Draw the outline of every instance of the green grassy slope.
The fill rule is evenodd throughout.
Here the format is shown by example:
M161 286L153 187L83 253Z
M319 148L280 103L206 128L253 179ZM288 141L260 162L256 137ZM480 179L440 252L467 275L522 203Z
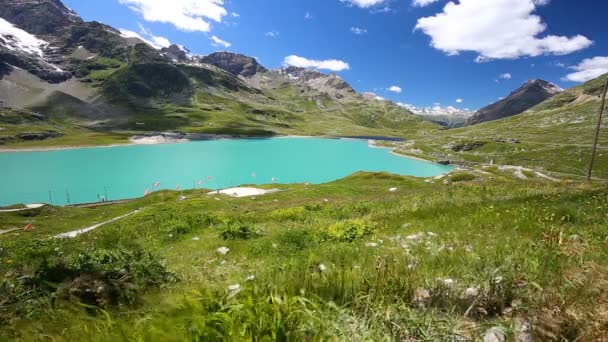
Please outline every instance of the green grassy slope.
M542 103L522 114L510 118L468 127L446 131L432 136L418 136L415 144L401 147L403 153L424 154L440 159L462 160L488 163L492 160L499 164L520 165L583 176L586 172L591 151L600 104L600 94L603 83L608 76L604 76L569 90ZM604 178L608 177L608 129L602 124L595 176ZM479 146L468 151L455 152L454 145Z
M199 191L183 192L187 199L179 202L177 192L159 193L130 203L86 209L68 208L47 208L25 213L0 214L1 229L35 223L34 232L0 235L0 272L6 276L0 281L0 339L31 340L41 339L117 341L126 340L309 340L479 340L488 327L500 326L512 340L523 322L533 325L530 331L539 340L558 338L594 341L606 332L608 302L605 291L608 271L606 240L608 197L605 186L533 179L527 181L513 180L512 175L490 168L478 171L453 175L449 184L383 174L359 174L336 182L315 186L298 185L280 186L285 191L265 196L238 199L205 195ZM55 234L96 223L130 211L140 207L142 212L73 240L48 239ZM224 257L215 250L227 246L231 251Z

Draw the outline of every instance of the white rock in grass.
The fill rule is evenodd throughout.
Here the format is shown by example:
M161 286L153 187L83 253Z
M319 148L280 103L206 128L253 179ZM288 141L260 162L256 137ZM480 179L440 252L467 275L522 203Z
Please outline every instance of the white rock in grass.
M231 295L233 295L241 291L241 286L239 284L235 284L233 285L228 286L228 291L229 291Z
M453 279L449 278L443 280L444 285L448 287L452 287L455 283L455 281Z
M390 187L389 192L395 192L399 189L395 187L391 188Z
M410 235L405 238L408 240L417 240L423 237L423 235L421 234L413 234L415 235Z
M188 198L184 196L180 196L179 199L181 201L183 201L187 199Z
M505 334L502 329L501 329L497 327L494 327L487 330L484 335L483 342L505 342L506 338Z
M326 272L327 271L327 267L323 264L319 264L318 266L318 270L322 273Z
M466 289L465 292L466 297L477 297L479 294L479 288L475 287L470 287Z
M200 237L195 237L191 240L195 241L199 241L200 239Z
M222 255L227 255L230 251L230 249L226 247L221 247L217 249L216 252Z
M366 247L374 248L378 247L378 244L376 243L366 243Z

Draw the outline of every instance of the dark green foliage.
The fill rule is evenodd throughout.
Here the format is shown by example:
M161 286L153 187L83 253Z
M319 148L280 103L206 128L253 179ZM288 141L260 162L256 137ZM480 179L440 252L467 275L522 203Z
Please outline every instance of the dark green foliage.
M460 141L462 142L453 143L451 149L455 152L465 152L472 151L481 147L487 144L487 142L483 141Z
M457 173L450 175L450 180L453 182L463 182L476 180L477 178L476 176L470 173L462 172L458 172L460 173Z
M259 233L253 229L248 225L244 224L228 224L220 229L219 235L221 239L226 240L248 240L255 237L259 235Z
M79 302L94 307L104 307L122 304L132 304L138 301L142 292L176 280L175 276L151 253L139 248L125 248L120 246L110 249L90 248L71 241L36 239L7 246L8 250L0 253L0 262L16 265L0 283L0 321L15 316L35 314L48 298Z

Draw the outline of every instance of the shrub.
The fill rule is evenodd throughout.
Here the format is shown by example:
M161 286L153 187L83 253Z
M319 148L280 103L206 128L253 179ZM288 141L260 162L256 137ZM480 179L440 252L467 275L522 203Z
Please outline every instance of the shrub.
M306 207L292 207L290 208L278 209L271 212L270 216L273 220L282 221L302 221L306 220L309 214L310 214Z
M349 220L343 221L333 224L323 231L322 235L323 239L344 242L353 242L364 237L372 234L374 230L374 225L371 221L364 219L356 219L354 220Z
M12 251L10 257L21 262L7 274L0 284L0 318L5 319L13 315L22 316L35 313L48 298L57 298L80 302L91 307L106 307L121 304L133 304L139 300L141 292L149 288L158 287L165 283L175 281L176 277L152 254L139 248L129 249L120 246L110 249L86 247L72 241L42 240L33 240L22 244L23 249Z
M250 239L259 235L259 233L252 229L248 226L243 224L230 224L222 228L219 235L224 240L246 240Z
M474 175L469 173L461 172L463 173L457 173L452 175L450 178L452 182L459 182L472 181L478 178Z

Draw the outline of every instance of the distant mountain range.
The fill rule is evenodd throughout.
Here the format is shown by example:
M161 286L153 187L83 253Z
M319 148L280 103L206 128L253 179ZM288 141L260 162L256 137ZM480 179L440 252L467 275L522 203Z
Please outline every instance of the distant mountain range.
M469 118L475 114L475 112L469 110L456 108L452 106L443 107L438 105L431 107L424 107L422 108L400 103L400 105L414 113L430 121L449 128L455 128L462 127Z
M350 85L335 74L325 74L315 70L291 67L268 70L254 58L230 52L219 52L204 56L195 55L186 48L178 45L157 49L138 38L99 22L86 22L58 0L0 0L0 107L43 115L36 123L57 124L60 131L62 124L76 125L81 128L108 131L178 131L211 133L226 132L250 134L300 133L342 135L356 134L401 135L404 130L434 130L439 127L412 114L409 110L389 101L356 92Z

